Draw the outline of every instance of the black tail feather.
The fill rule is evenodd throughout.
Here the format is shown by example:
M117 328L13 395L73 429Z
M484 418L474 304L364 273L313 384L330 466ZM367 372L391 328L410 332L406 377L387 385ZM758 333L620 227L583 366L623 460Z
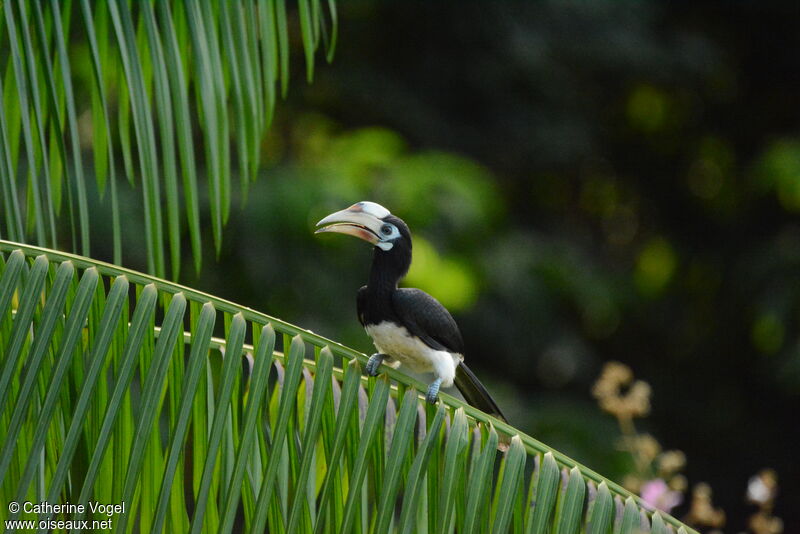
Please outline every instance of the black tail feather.
M505 422L508 422L494 400L483 385L467 366L462 362L457 366L454 383L465 399L469 404Z

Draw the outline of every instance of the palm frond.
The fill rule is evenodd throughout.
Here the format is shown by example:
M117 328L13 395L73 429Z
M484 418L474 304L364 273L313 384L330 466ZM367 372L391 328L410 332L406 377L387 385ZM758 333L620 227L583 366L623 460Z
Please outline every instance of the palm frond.
M113 516L115 528L153 532L264 532L446 532L692 532L674 518L648 509L640 500L612 482L510 426L444 394L435 408L423 400L424 385L393 369L376 379L361 376L365 355L280 320L176 284L78 256L0 241L0 419L0 502L100 503L125 505L126 513ZM108 517L90 510L53 514L10 513L4 505L0 519L104 520ZM498 443L507 443L506 452L498 452Z
M132 226L121 216L118 164L133 185L141 188L141 208L147 253L149 273L177 278L181 268L182 235L187 232L195 267L199 271L202 256L199 182L206 178L212 234L218 253L232 200L232 182L238 177L242 200L256 175L261 144L273 116L277 83L285 95L289 78L289 22L285 0L246 0L231 2L131 2L115 0L64 2L57 0L12 0L0 3L0 84L3 90L0 114L0 178L3 212L0 237L90 255L99 217L90 206L98 202L108 202L115 264L119 264ZM330 0L324 9L319 0L298 0L299 29L305 53L307 79L312 80L316 51L325 45L329 61L336 38L335 4ZM88 148L93 154L96 187L90 187L84 160ZM81 126L84 115L90 118L91 130Z

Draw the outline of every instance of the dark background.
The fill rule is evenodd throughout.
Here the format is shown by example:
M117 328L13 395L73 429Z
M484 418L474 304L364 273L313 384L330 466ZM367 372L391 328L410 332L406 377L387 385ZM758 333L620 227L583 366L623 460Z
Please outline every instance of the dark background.
M265 166L244 210L233 209L219 261L209 249L199 279L186 264L184 282L290 321L369 353L371 344L355 318L355 293L366 280L371 252L364 244L341 236L312 236L315 221L362 199L380 202L411 225L415 238L415 264L405 284L426 289L451 309L465 334L468 361L494 394L514 425L599 472L620 481L632 464L617 447L617 422L598 408L589 391L605 362L619 359L653 387L652 414L636 426L656 437L664 448L686 452L688 483L708 482L728 516L725 532L741 532L754 509L744 499L748 478L764 467L776 468L781 486L775 514L785 519L785 532L800 532L800 463L797 459L797 411L800 401L800 69L800 8L797 2L640 3L570 2L339 2L339 44L333 65L318 64L313 85L304 83L301 47L296 43L293 84L264 146ZM686 504L673 512L682 518Z

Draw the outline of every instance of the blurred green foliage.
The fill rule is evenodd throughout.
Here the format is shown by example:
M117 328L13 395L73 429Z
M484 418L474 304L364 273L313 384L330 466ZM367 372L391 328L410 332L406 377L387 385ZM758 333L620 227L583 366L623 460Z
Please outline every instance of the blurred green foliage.
M669 242L662 238L658 237L650 240L643 247L637 259L634 275L634 280L637 287L642 294L649 297L658 296L665 289L675 273L677 262L676 254Z
M800 481L795 442L786 435L800 398L800 148L796 5L788 3L683 4L547 3L387 3L358 2L341 5L342 35L334 66L318 71L315 83L291 94L262 148L266 164L243 211L232 210L219 260L209 251L199 280L184 265L185 282L304 326L366 352L373 348L355 317L355 293L367 279L371 250L361 242L312 235L317 219L365 198L383 204L411 225L416 258L405 284L431 292L453 311L466 339L467 357L516 426L613 478L630 471L629 458L614 447L614 420L599 413L588 392L606 360L622 360L653 387L653 412L642 430L655 435L664 447L686 451L688 480L710 482L716 503L728 511L730 529L742 528L749 511L740 505L746 479L763 467L774 467L783 480ZM784 483L776 512L790 525L800 524L800 487Z
M627 107L628 119L632 127L646 133L658 132L664 128L667 120L671 114L669 97L657 88L650 85L642 85L632 90L628 100Z
M800 212L800 139L781 139L770 144L761 157L759 163L760 179L770 190L774 190L783 208L792 212Z

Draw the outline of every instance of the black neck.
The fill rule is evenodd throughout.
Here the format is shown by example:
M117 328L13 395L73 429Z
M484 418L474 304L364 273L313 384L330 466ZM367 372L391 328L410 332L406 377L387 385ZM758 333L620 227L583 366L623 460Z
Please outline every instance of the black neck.
M396 289L399 282L406 274L411 262L411 252L410 247L403 246L399 241L393 248L388 251L384 251L376 247L374 252L371 270L367 287L371 295L388 297Z

